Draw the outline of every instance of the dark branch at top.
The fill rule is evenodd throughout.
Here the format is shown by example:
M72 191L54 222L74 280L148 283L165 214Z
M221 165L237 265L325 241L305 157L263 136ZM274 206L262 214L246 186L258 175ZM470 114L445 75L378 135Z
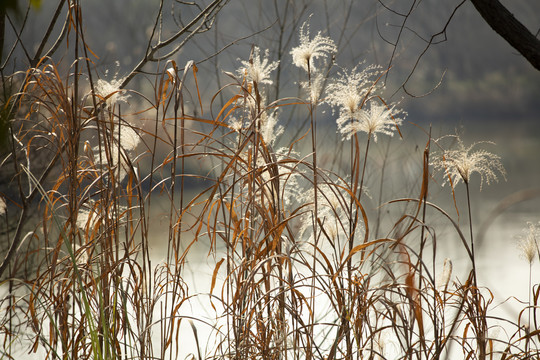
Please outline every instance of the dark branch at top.
M517 20L511 12L507 9L497 0L471 0L474 6L491 28L507 41L513 47L522 55L527 59L530 64L538 70L540 70L540 40L533 35L522 23Z

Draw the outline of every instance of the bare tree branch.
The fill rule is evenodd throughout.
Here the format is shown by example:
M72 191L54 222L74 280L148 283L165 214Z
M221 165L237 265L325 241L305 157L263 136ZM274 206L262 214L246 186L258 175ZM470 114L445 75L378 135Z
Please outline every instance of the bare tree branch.
M149 62L154 62L164 60L173 55L183 46L186 40L191 38L195 34L200 31L202 26L207 23L208 20L211 19L228 0L215 0L205 8L186 25L166 40L161 40L155 45L151 45L162 11L161 8L154 27L154 32L149 40L149 45L145 55L129 74L125 77L120 86L120 88L124 88L133 78L136 74L140 72L145 65ZM171 51L163 56L155 56L162 49L172 44L187 32L188 34L187 38L183 41Z
M474 6L491 28L507 41L513 47L522 55L526 58L529 63L538 70L540 70L540 40L533 34L519 21L515 17L508 9L497 0L471 0Z

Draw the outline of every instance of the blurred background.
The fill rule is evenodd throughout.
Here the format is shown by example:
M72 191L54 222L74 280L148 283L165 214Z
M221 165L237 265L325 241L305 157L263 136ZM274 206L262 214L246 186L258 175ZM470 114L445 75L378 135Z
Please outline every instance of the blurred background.
M338 47L334 65L328 67L329 75L336 73L340 67L351 68L359 64L376 64L388 70L383 79L388 100L399 104L408 114L402 129L403 139L383 139L373 152L376 164L384 163L395 182L384 184L385 194L372 200L374 208L382 201L415 194L421 168L421 156L430 132L434 138L458 133L467 145L479 141L492 141L497 145L486 145L486 150L500 155L507 172L507 179L478 191L479 185L475 178L473 201L473 217L480 240L479 263L480 282L491 289L500 302L510 293L522 299L527 295L528 264L520 260L516 242L527 221L540 222L540 73L488 26L469 1L298 0L229 0L221 10L207 31L197 34L172 56L180 68L191 59L197 64L199 85L203 102L203 116L210 117L225 101L219 97L211 106L209 100L228 80L223 71L234 72L239 66L239 59L248 59L253 45L269 51L270 60L280 60L281 66L267 95L270 100L300 94L301 72L291 64L289 50L298 43L299 28L309 18L311 35L320 31L334 39ZM96 56L91 56L98 77L110 80L122 78L131 72L144 57L156 20L164 36L171 34L212 1L207 0L190 3L179 1L119 0L82 0L84 35L88 46ZM16 30L25 27L18 35L22 46L16 46L8 61L2 64L2 74L26 70L29 66L24 53L35 51L59 3L55 1L42 1L27 12L26 2L19 2L17 14L5 26L3 53L4 59L17 41ZM540 2L535 0L508 0L502 2L535 35L540 30ZM431 201L440 204L464 226L468 223L460 211L465 211L463 194L456 194L456 205L448 188L435 185L443 179L434 177L435 183L431 190ZM152 93L153 75L164 71L170 65L165 61L149 64L125 86L127 90ZM322 107L319 115L321 147L338 148L342 145L330 109ZM280 122L292 134L308 127L306 114L283 112ZM457 264L465 260L451 238L444 240L444 229L439 236L440 245ZM70 49L62 48L53 57L67 72L73 61ZM64 22L60 22L50 30L58 36ZM499 264L515 264L511 272ZM137 110L141 104L129 103L130 110ZM162 17L156 18L161 4L164 10ZM190 110L197 114L197 105Z

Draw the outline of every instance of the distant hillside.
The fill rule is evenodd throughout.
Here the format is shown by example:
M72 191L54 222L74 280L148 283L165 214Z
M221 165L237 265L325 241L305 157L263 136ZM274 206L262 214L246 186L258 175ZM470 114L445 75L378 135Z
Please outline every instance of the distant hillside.
M234 70L238 58L247 56L252 43L269 49L272 58L289 56L289 50L295 43L299 25L312 14L311 25L313 33L321 30L329 33L339 44L340 51L336 58L339 65L349 67L361 62L376 63L383 67L392 66L387 79L387 90L397 101L403 97L408 111L417 118L435 119L449 117L501 117L530 118L537 117L540 112L540 73L535 70L487 25L468 2L459 8L444 34L433 37L433 44L425 53L407 84L407 90L418 96L433 90L442 78L442 83L427 97L415 100L401 91L396 91L409 75L431 36L441 31L459 1L426 0L419 2L406 23L396 48L391 45L398 37L403 18L387 10L374 0L332 2L323 0L280 2L274 7L274 1L231 0L222 12L212 30L188 44L175 58L180 65L192 59L198 62L234 42L218 56L200 65L200 76L221 77L221 70ZM146 0L94 0L82 2L87 42L100 59L94 59L97 70L103 74L108 70L121 76L132 68L144 56L145 44L153 24L157 3ZM505 4L533 33L540 29L540 0L506 0ZM27 31L22 34L22 40L37 44L57 4L53 1L44 1L40 10L30 15ZM282 95L298 78L286 61L282 61L280 88L273 91ZM408 1L389 1L386 5L405 13L410 5ZM179 12L163 21L166 28L183 18ZM22 53L14 67L23 70L25 65ZM203 86L201 90L212 94L217 89ZM143 86L140 82L129 85L133 87ZM184 16L191 8L184 7ZM242 40L236 41L251 34L257 34ZM60 23L54 31L60 32ZM6 41L4 51L11 42ZM394 49L394 59L390 61Z

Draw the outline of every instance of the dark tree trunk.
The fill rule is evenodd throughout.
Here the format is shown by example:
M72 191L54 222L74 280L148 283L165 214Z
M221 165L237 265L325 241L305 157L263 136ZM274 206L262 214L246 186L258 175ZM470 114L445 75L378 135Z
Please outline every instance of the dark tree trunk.
M494 30L522 55L526 58L531 65L540 71L540 40L533 34L520 22L516 19L512 13L497 0L471 0L476 9L490 26Z

